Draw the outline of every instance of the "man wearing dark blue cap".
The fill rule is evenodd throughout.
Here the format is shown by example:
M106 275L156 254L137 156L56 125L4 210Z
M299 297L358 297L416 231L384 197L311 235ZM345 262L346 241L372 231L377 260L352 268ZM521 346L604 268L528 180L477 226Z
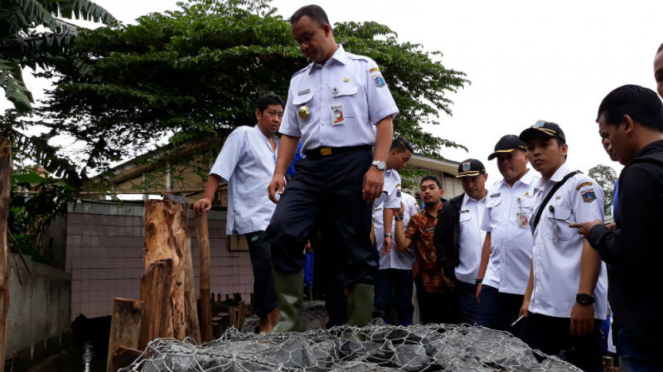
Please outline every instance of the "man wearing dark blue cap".
M487 191L485 187L487 176L484 165L478 159L467 159L460 164L458 169L463 188L465 192L446 203L440 213L434 234L434 239L438 263L442 266L447 277L455 281L461 323L474 324L477 310L476 287L475 280L477 276L481 259L481 252L485 234L480 228L486 204Z
M481 263L477 279L477 291L476 296L479 302L477 317L477 323L482 326L503 331L509 331L517 335L522 324L516 324L512 326L518 317L529 278L532 253L532 237L528 221L531 215L534 204L533 190L540 177L535 171L528 169L526 144L515 135L505 135L497 143L493 153L487 158L491 160L497 158L498 169L504 178L495 183L489 190L481 228L487 232L483 247Z
M603 191L594 180L578 172L572 171L566 163L568 147L564 133L556 123L540 121L520 134L520 139L527 143L529 161L542 177L534 189L535 206L529 222L533 237L533 246L531 272L520 315L525 316L521 338L532 348L539 349L549 355L563 355L567 361L586 371L603 372L599 325L607 316L607 279L605 266L586 240L570 225L577 221L603 220Z

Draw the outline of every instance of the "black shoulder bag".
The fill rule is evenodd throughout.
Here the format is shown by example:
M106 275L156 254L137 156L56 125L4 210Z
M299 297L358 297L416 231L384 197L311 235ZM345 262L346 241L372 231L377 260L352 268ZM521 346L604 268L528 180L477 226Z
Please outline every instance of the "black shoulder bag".
M569 173L559 182L553 187L543 200L541 206L538 211L534 221L534 231L538 225L540 219L543 211L549 202L552 197L561 186L569 179L579 173L582 173L579 171L574 171Z

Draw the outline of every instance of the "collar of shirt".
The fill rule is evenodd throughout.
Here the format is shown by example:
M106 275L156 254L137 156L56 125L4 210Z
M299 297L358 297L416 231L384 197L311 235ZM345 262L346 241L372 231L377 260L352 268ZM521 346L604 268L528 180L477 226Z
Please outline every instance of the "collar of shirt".
M343 47L341 44L338 44L338 48L331 58L323 64L316 63L314 62L313 61L312 66L308 71L309 76L315 68L319 69L330 64L334 60L340 62L340 63L345 65L347 61L347 57Z
M272 149L271 145L270 141L269 143L270 138L264 135L264 134L258 125L257 123L254 127L254 131L261 137L259 138L263 138L270 151L275 155L276 155L278 147L279 141L279 139L275 136L271 137L274 139L275 143L275 149Z
M516 184L521 183L526 185L530 185L535 178L535 175L533 170L532 169L528 169L528 171L518 180L513 184L515 188ZM504 178L502 178L501 182L501 186L502 185L509 187L508 184Z
M557 169L551 178L547 181L544 181L542 177L535 188L535 192L539 192L543 190L550 182L555 183L560 182L564 177L564 176L570 172L570 168L568 166L566 162Z
M487 196L479 200L477 200L471 197L466 193L465 192L463 199L462 205L461 206L461 210L465 210L468 203L474 203L478 205L478 204L485 203L488 198L488 194Z

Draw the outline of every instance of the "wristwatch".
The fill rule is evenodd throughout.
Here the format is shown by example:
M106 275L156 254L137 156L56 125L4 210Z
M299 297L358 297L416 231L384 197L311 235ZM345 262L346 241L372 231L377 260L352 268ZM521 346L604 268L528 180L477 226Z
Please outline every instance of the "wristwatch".
M475 279L475 285L481 284L483 280L483 278L479 278Z
M398 217L394 217L395 221L403 221L404 217L402 216L396 216Z
M576 295L576 302L577 302L581 305L590 305L594 303L596 301L594 297L588 294L584 293L580 293Z
M385 232L384 237L390 237L393 235L390 233L386 233Z
M378 160L376 160L371 163L371 164L376 166L377 169L381 171L385 171L386 169L386 165L384 161Z

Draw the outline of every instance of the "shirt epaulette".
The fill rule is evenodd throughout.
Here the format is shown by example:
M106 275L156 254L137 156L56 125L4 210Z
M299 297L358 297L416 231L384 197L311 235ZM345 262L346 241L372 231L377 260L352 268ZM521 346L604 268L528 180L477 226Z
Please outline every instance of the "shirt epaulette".
M358 60L363 60L367 62L372 62L372 59L366 56L351 54L353 53L346 53L346 56L351 59Z
M298 71L293 74L292 77L294 77L299 74L306 71L311 68L311 67L313 64L312 62L305 67Z

